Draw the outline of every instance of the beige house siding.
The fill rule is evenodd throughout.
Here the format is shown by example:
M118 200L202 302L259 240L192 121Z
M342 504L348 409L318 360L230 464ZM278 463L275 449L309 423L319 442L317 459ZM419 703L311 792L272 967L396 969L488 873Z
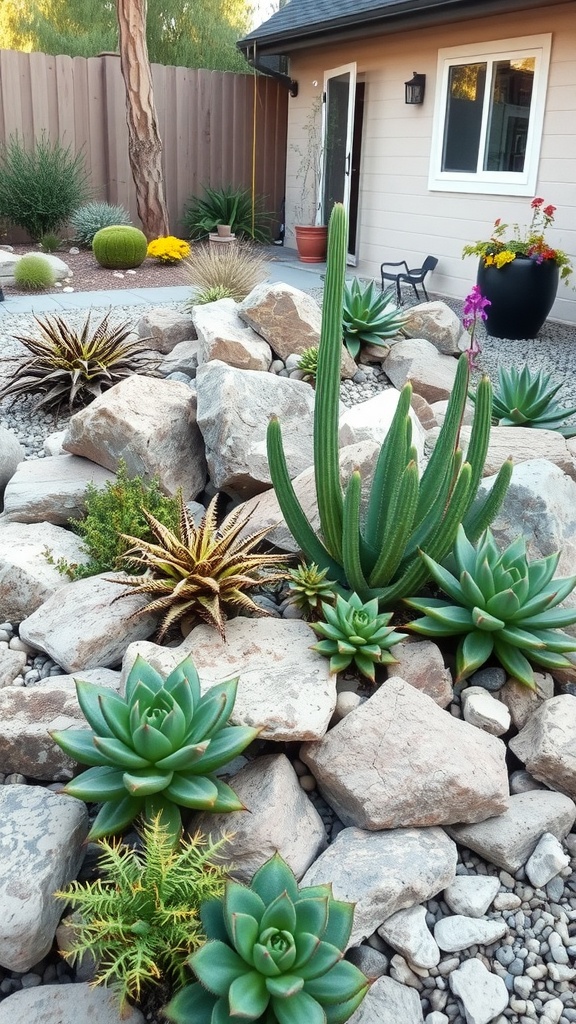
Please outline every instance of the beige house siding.
M488 236L495 218L522 225L530 220L530 198L429 191L428 178L439 48L552 32L552 51L536 194L557 207L555 228L546 234L550 244L566 251L576 263L576 4L570 3L549 8L474 20L463 23L375 37L293 53L289 73L299 82L299 97L289 99L287 179L287 244L293 244L294 209L301 196L297 175L300 159L293 146L304 147L303 129L313 98L322 92L324 71L356 60L359 79L366 83L360 179L357 252L360 272L378 278L381 261L405 258L410 265L419 265L427 253L439 257L439 264L430 281L434 290L448 296L464 297L475 280L475 260L460 258L463 244ZM562 284L551 317L576 324L576 291ZM404 83L415 71L426 74L426 94L423 106L409 107L404 104Z

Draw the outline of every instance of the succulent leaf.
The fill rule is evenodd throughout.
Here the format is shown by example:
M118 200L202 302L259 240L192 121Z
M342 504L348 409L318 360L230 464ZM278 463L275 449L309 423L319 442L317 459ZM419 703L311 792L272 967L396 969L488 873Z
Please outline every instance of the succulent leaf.
M394 662L393 658L388 652L390 647L401 640L406 634L397 633L388 624L391 618L391 613L378 614L378 603L376 598L364 604L354 592L347 601L337 594L335 607L322 603L322 611L326 621L311 623L312 629L324 639L312 646L312 650L329 657L331 673L341 671L353 662L362 674L374 682L375 676L374 665Z

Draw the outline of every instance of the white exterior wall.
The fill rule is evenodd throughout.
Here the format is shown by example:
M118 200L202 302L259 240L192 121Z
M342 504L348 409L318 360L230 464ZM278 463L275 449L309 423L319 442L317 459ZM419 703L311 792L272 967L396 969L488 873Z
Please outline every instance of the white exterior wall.
M332 45L293 53L289 74L299 82L299 95L289 100L286 200L287 245L293 245L294 206L301 200L297 177L300 159L293 146L305 147L302 129L314 97L322 91L324 71L356 60L359 80L366 82L361 163L357 247L360 272L378 279L381 261L406 259L409 265L419 266L428 253L439 258L438 268L428 280L432 290L451 297L465 297L476 278L475 258L461 259L462 245L489 237L495 218L525 226L531 220L530 198L428 191L428 177L439 48L552 32L552 52L536 194L557 208L554 227L545 233L549 245L566 251L576 266L576 4L570 3L548 8L499 16ZM561 283L551 318L576 324L575 273L569 286ZM407 106L404 102L404 84L415 72L426 74L426 91L423 106Z

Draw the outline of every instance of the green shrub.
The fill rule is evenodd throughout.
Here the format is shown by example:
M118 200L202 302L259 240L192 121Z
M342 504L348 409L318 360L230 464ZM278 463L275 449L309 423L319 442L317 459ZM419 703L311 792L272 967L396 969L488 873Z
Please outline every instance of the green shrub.
M465 464L459 446L459 436L468 389L469 371L466 355L460 358L446 415L435 449L420 480L416 448L412 447L410 411L411 385L403 387L394 417L376 464L365 519L360 521L361 479L359 471L353 472L343 493L340 477L338 433L340 372L342 348L342 302L345 271L347 227L343 205L336 204L331 215L314 412L314 473L321 534L317 536L295 494L285 458L279 421L273 416L268 427L267 445L271 478L285 521L308 561L314 562L342 587L354 591L364 603L375 597L383 607L393 607L400 599L416 592L429 578L427 566L419 556L420 548L437 560L446 557L454 542L459 524L462 520L476 539L498 511L513 473L511 459L504 464L487 500L474 505L487 452L491 420L491 386L487 377L478 386L475 415Z
M147 255L148 243L145 235L141 230L132 226L121 225L102 228L93 236L92 247L95 258L100 265L106 268L123 270L136 268L142 264Z
M11 136L0 150L0 215L12 223L25 229L34 241L59 228L88 196L88 178L83 153L72 154L71 147L64 148L57 142L50 144L45 137L35 143L31 149L26 149L17 136Z
M266 243L270 241L271 235L270 223L274 215L265 211L262 197L255 197L254 208L254 230L252 224L253 215L252 208L252 194L250 190L239 187L225 186L220 188L204 187L204 194L200 197L191 197L186 204L183 215L183 222L190 237L194 239L204 238L210 233L216 232L218 224L230 225L231 232L239 237Z
M69 524L81 538L88 556L88 561L75 567L68 573L74 580L119 569L121 559L131 544L122 535L128 534L147 542L154 542L154 536L144 515L145 511L152 514L164 526L171 530L176 530L179 520L179 498L165 495L161 492L157 476L145 483L140 476L128 477L125 461L120 460L115 481L110 481L101 489L89 483L86 492L86 517L82 519L70 519ZM128 572L139 571L124 561L121 568Z
M25 254L14 266L13 274L16 285L20 288L28 290L41 290L53 286L56 280L56 274L50 263L41 254Z
M80 922L73 926L71 946L61 955L74 964L87 954L94 958L98 969L93 983L113 987L119 996L121 1014L128 999L140 1001L145 990L166 980L180 988L187 980L185 959L205 942L199 915L200 907L205 900L217 898L223 894L225 870L213 862L227 838L209 843L198 833L175 849L172 837L157 817L141 828L142 851L117 842L100 839L99 878L94 882L71 882L66 890L54 894L67 903L80 915Z
M56 233L49 232L40 238L40 246L43 252L48 253L54 253L61 247L61 239Z
M94 201L78 207L72 214L69 221L74 233L74 240L82 246L91 247L94 236L101 228L116 226L131 226L132 223L128 212L123 206L110 204L105 202Z
M215 773L245 749L258 736L259 728L228 725L236 700L237 678L214 685L202 697L198 676L191 658L187 657L164 680L154 668L138 655L128 675L124 697L103 686L75 679L78 702L91 728L51 732L51 737L72 760L91 766L66 785L65 792L79 799L103 804L87 837L89 841L122 831L141 814L149 822L159 814L175 845L182 833L181 808L219 812L245 809L237 796Z

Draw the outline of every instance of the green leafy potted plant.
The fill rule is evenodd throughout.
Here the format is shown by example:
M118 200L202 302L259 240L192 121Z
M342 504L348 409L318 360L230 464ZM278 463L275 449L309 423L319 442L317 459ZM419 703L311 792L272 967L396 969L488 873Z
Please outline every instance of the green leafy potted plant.
M327 227L323 221L321 189L324 153L321 122L321 97L317 96L312 104L303 131L303 146L293 145L292 149L300 159L295 173L300 189L300 196L295 208L295 235L299 258L302 262L313 263L322 262L326 259L327 239Z
M545 238L545 230L553 224L556 207L546 204L544 199L537 197L531 201L532 218L528 227L522 232L518 224L512 225L511 235L507 235L510 226L497 218L490 238L464 246L463 256L479 255L477 282L483 295L490 301L486 323L486 331L490 336L518 339L535 337L545 321L555 300L559 279L567 280L573 271L568 255L561 250L550 247Z

